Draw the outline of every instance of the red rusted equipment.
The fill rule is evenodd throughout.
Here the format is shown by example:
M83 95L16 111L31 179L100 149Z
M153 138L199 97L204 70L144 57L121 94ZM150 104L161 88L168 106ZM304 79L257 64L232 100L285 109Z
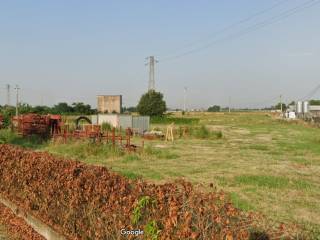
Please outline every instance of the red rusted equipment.
M128 151L135 151L139 148L135 145L131 144L132 130L127 128L125 136L121 134L121 130L116 133L116 129L114 127L111 131L111 133L107 132L102 132L100 125L95 125L89 124L85 125L84 124L82 130L80 126L74 131L69 131L69 125L65 125L63 124L61 115L50 115L28 114L17 116L12 118L12 128L20 134L25 137L26 136L37 135L45 138L49 137L53 137L53 140L62 139L65 144L68 139L90 139L94 142L100 142L106 141L108 144L110 141L115 148L116 145Z
M101 130L101 125L84 125L83 130L78 129L71 132L69 132L68 125L63 125L63 132L59 134L54 134L53 137L54 140L63 139L63 142L66 143L68 139L90 139L94 142L103 143L101 142L111 143L113 147L118 146L128 151L136 151L140 148L138 146L131 144L132 130L127 128L125 136L121 135L121 130L118 134L115 128L112 129L110 133L109 131L103 132Z
M21 115L13 117L12 119L12 123L13 129L23 136L26 136L37 135L41 137L48 137L53 135L54 134L60 134L61 132L61 128L62 124L61 117L60 115L42 115L30 113L30 114Z

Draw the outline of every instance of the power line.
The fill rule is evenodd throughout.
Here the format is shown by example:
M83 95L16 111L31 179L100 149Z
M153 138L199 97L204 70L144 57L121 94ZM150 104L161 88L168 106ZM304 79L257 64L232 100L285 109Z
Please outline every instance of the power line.
M307 100L313 96L320 88L320 84L318 85L311 91L305 96L301 99L303 100Z
M252 14L252 15L246 17L225 27L207 36L197 40L185 45L183 48L189 47L194 45L198 43L206 40L211 39L217 36L234 28L255 18L265 13L270 11L283 4L289 1L290 0L282 0L271 6L267 8L261 10ZM171 54L168 54L162 58L168 58L166 57L173 55ZM176 52L178 51L173 51Z
M258 23L254 25L236 33L228 35L225 38L219 39L203 46L185 52L180 54L175 55L171 57L160 59L161 62L167 61L183 57L208 48L218 43L223 42L237 38L249 33L253 32L267 26L280 21L281 20L286 18L298 12L311 7L319 3L319 0L309 0L295 7L285 11L280 14Z
M244 102L239 99L233 99L233 102L239 102L240 105L247 105L254 106L252 105L258 106L262 106L264 105L276 103L277 100L279 100L279 95L277 96L275 96L271 98L259 101L253 102L252 99L248 99L246 100L245 98L245 102Z

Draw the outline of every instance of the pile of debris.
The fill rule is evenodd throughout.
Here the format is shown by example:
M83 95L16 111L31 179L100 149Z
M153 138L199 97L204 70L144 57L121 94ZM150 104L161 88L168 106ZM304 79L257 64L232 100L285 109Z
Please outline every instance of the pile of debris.
M60 158L43 152L37 152L7 145L0 145L0 194L20 207L43 221L68 239L137 239L134 235L125 235L120 229L144 231L144 238L159 239L250 239L258 233L253 231L256 227L254 218L252 214L241 212L230 203L223 192L203 192L193 189L191 184L183 181L161 185L148 184L141 180L131 180L110 171L104 167L87 165L77 161ZM259 236L272 237L279 237L283 234L278 232L273 235L259 232Z

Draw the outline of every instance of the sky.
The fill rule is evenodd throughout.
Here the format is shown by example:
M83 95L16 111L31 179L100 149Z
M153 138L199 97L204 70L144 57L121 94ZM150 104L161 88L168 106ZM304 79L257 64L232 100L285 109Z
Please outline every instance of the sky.
M13 88L17 83L21 89L21 101L36 105L53 105L59 102L84 102L96 107L96 95L102 94L113 95L122 94L124 106L135 106L148 87L148 66L145 65L147 56L155 56L159 61L155 67L156 90L163 93L169 108L183 108L184 88L186 87L187 108L205 108L214 105L240 107L263 107L276 104L281 94L284 101L298 100L320 84L320 1L294 0L196 0L152 0L110 0L106 1L62 0L47 1L43 0L24 1L10 0L0 0L0 105L6 104L5 83L12 86L11 101L14 102L15 93ZM279 17L282 13L297 8L297 12L285 18ZM271 20L280 20L268 25L260 24ZM298 8L309 3L314 5L308 8ZM320 99L320 92L311 97Z

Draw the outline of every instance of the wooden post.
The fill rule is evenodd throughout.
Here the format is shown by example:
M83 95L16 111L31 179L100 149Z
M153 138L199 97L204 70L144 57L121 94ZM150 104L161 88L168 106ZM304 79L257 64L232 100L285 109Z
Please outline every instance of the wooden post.
M174 139L173 132L174 123L170 124L168 127L167 125L166 136L166 141L172 141L173 143Z

